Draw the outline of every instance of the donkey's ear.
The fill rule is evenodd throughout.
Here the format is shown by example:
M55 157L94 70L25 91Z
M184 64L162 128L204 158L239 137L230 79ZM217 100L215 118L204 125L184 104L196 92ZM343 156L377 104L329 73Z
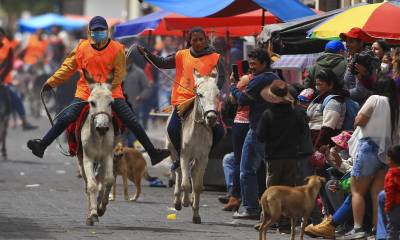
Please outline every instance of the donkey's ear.
M89 84L90 86L90 84L94 84L95 82L94 78L93 78L89 72L84 68L82 68L82 70L84 77Z
M216 67L214 67L211 72L209 76L213 78L217 78L218 74L218 71Z
M194 68L193 70L193 74L195 77L196 78L201 78L201 74L197 71L198 70Z
M115 70L116 69L112 69L107 76L105 83L112 84L113 80L114 80Z
M193 71L193 73L195 81L195 85L197 86L203 79L199 72L198 73L197 69L194 68Z

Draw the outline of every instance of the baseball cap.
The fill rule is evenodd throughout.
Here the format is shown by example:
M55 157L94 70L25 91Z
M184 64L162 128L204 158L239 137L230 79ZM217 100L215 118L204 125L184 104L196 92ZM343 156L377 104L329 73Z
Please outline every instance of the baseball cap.
M350 31L346 33L342 33L338 36L344 41L348 38L357 39L361 40L363 42L372 42L374 41L373 37L370 36L364 31L360 28L355 27L351 29L350 30Z
M345 48L342 42L338 40L330 40L325 46L325 52L334 53L338 53L342 50L343 51L345 51Z
M96 30L106 30L108 29L108 25L106 19L100 16L96 16L92 18L89 23L89 30L93 31Z

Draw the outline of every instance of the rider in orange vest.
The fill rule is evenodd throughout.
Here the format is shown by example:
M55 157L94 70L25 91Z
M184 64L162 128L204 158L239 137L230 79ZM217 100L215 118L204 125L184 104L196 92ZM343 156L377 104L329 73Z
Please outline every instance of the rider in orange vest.
M152 62L159 68L171 69L176 68L176 79L172 86L171 103L174 108L167 130L169 136L172 143L179 154L180 154L181 144L181 120L177 113L177 106L194 97L194 93L185 89L186 88L194 90L195 84L193 74L193 70L196 69L202 75L210 74L214 67L216 67L218 71L218 80L217 84L220 90L225 82L225 66L222 58L212 47L207 44L208 40L203 29L199 28L193 28L189 34L189 41L187 45L187 49L180 50L174 55L169 56L165 58L154 55L143 47L139 46L138 47L139 52L143 55L147 55ZM214 127L213 146L223 137L224 130L221 124L218 124ZM179 165L179 160L172 165L172 170L175 170Z
M156 149L150 140L142 127L138 122L134 113L127 104L123 94L121 85L126 72L126 67L124 49L123 45L113 40L109 39L109 34L107 22L103 17L97 16L90 20L88 32L89 39L80 41L78 45L65 60L62 65L47 81L43 87L43 91L48 91L66 81L78 70L86 69L91 76L98 76L95 80L103 83L112 69L114 69L114 78L111 89L114 100L112 104L112 108L121 119L127 128L131 130L149 154L153 165L159 162L169 156L169 151L164 149ZM27 145L34 155L42 158L45 150L68 126L71 123L75 121L83 109L90 94L90 90L87 82L82 73L80 78L77 83L77 88L74 99L68 110L61 114L54 125L42 139L29 140Z
M31 65L36 64L38 60L40 60L45 61L47 49L48 47L48 41L42 37L43 33L43 30L38 30L36 34L32 35L28 38L28 42L25 51L23 61L24 59L25 64L27 64Z
M11 72L13 67L14 59L14 52L13 47L9 40L6 38L4 29L0 28L0 83L4 85L8 90L11 101L21 119L22 123L23 130L32 130L37 128L37 126L33 126L27 121L25 109L21 98L14 88L12 86L12 76Z

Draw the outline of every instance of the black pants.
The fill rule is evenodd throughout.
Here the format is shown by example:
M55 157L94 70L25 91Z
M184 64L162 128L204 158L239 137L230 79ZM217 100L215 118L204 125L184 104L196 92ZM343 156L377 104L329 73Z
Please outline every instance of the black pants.
M154 146L148 137L142 126L138 122L134 113L129 107L125 99L119 98L114 100L112 104L112 108L115 112L121 119L125 126L134 133L139 141L148 152L153 150ZM46 147L52 143L68 126L71 123L77 120L81 112L87 103L82 100L78 98L74 98L70 107L63 113L59 117L54 125L47 133L43 138L42 142Z

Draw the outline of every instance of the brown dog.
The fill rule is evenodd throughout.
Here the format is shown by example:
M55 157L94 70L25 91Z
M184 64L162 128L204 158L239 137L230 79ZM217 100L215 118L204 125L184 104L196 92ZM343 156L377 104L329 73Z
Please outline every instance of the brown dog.
M259 231L259 240L266 240L266 232L269 226L277 222L281 216L281 215L286 216L291 218L291 240L295 240L295 218L302 217L303 219L301 227L301 240L304 236L304 230L311 212L314 208L316 199L323 182L325 182L325 178L314 175L306 178L307 184L299 187L277 186L271 186L262 195L260 202L262 209L261 219L262 219Z
M112 196L109 197L111 201L115 200L116 194L116 179L118 175L121 175L123 179L124 195L125 200L128 200L129 196L128 191L128 179L134 183L136 187L136 191L133 197L130 198L131 201L135 201L139 198L141 191L141 181L142 177L149 178L147 171L146 164L145 160L141 152L134 148L130 148L124 147L122 143L118 142L114 149L114 162L113 160L114 181L112 193Z

